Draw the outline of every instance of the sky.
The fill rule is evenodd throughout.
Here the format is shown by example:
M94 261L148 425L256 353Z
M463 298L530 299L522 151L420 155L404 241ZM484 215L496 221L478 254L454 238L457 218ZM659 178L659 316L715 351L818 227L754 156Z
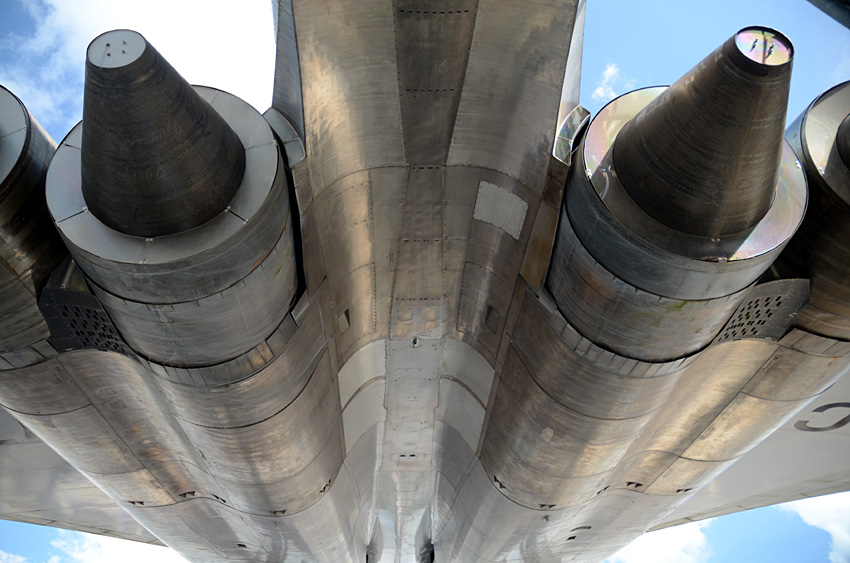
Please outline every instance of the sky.
M0 0L0 82L19 96L58 143L81 117L85 48L99 33L116 28L130 28L142 33L190 83L212 86L234 93L262 112L270 105L273 79L274 39L270 0L151 0L128 2L109 0ZM850 79L850 32L802 0L588 0L582 79L582 104L594 114L611 99L634 88L672 83L739 29L753 24L773 27L790 38L796 47L788 116L791 121L818 95L833 85ZM746 512L646 534L607 561L611 563L817 562L850 563L850 492ZM168 549L43 527L0 521L0 563L87 563L152 561L167 563L184 560Z

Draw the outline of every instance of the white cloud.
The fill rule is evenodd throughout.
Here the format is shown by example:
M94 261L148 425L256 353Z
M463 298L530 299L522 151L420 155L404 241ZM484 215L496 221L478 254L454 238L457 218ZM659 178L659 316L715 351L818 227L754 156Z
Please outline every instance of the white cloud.
M707 520L646 533L606 560L606 563L701 563L707 561L710 554L707 544L707 539L702 530L710 524L712 520Z
M592 98L597 101L606 101L612 99L616 95L611 84L620 77L620 70L617 64L609 63L603 72L601 80L598 83L592 94Z
M617 64L612 63L608 63L592 94L592 100L599 102L607 102L619 95L634 88L634 80L626 78Z
M262 112L270 105L273 81L275 48L271 4L268 0L246 0L238 3L225 0L147 0L143 2L115 2L111 0L20 0L36 23L36 32L30 36L15 35L0 38L1 59L0 82L21 98L32 114L50 130L66 132L81 118L85 54L88 43L102 32L118 28L128 28L141 32L190 83L212 86L238 95Z
M134 542L110 537L60 530L58 539L51 542L52 547L61 552L61 556L53 556L48 563L113 563L119 561L123 563L142 563L152 561L159 563L186 563L186 560L173 551L167 548Z
M850 492L795 501L781 505L780 509L798 514L806 524L819 528L829 533L831 537L830 544L831 552L829 556L830 563L850 563Z
M0 552L0 563L28 563L26 558L16 555L11 554L1 551Z

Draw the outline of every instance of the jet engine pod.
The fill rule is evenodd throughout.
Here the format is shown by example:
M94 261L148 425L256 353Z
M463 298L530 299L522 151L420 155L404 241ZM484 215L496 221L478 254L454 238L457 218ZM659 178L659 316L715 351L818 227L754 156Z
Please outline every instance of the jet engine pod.
M803 165L811 193L809 208L800 230L776 262L779 275L790 277L803 277L811 279L811 300L796 319L797 325L810 332L845 340L850 339L850 247L846 244L850 237L850 82L845 82L832 88L820 96L789 126L786 135Z
M124 338L140 354L160 363L187 366L213 365L245 353L273 332L289 309L297 287L288 188L284 162L269 125L249 104L227 93L207 87L190 87L139 33L120 29L97 37L88 49L84 120L69 133L58 150L47 177L47 203L61 235Z
M582 335L617 353L649 361L668 361L694 352L711 341L746 294L747 289L767 269L800 224L806 206L806 184L793 153L782 138L793 48L781 34L765 28L746 28L733 36L671 87L637 90L615 99L599 112L578 149L577 163L571 171L548 282L549 288L565 317Z
M38 295L50 274L67 255L51 226L44 199L44 180L48 165L55 151L55 143L30 114L19 99L8 90L0 86L0 235L0 316L3 320L4 331L0 334L0 352L11 351L31 344L48 336L47 327L37 307Z

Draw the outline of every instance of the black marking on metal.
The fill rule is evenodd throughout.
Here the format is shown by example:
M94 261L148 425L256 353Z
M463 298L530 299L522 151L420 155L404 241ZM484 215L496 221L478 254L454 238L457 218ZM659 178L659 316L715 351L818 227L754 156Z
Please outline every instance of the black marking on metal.
M821 427L816 427L810 426L808 420L800 420L795 423L794 427L799 430L809 432L822 432L840 429L850 423L850 413L843 418L829 426ZM850 403L830 403L816 408L811 411L813 413L822 413L835 408L843 408L850 409Z

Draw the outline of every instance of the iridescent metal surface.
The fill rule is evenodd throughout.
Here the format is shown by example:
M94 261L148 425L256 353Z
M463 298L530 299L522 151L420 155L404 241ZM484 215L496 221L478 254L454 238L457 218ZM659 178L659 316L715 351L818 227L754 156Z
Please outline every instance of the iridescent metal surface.
M748 58L762 65L775 66L783 65L791 61L793 54L793 47L790 41L783 35L777 31L765 28L747 28L737 33L734 38L736 47Z
M850 114L850 83L842 83L819 96L788 128L787 136L803 164L812 194L810 208L799 234L792 240L791 247L781 255L776 267L781 274L810 278L812 282L812 300L800 315L796 324L808 331L844 340L850 338L850 317L848 275L850 271L850 255L846 242L850 233L847 229L850 222L850 168L840 155L845 122Z
M649 528L731 510L737 500L750 504L816 488L792 469L782 471L782 484L760 483L758 497L739 489L715 496L712 485L788 428L828 436L833 429L820 417L850 372L850 346L843 335L815 334L794 317L820 282L819 271L803 279L761 280L800 223L806 205L805 174L781 138L760 140L773 160L754 174L771 192L748 211L747 229L726 233L681 233L633 201L612 155L625 126L661 93L642 89L613 101L589 124L576 96L583 1L460 0L456 2L280 0L274 4L278 44L274 105L262 116L234 96L206 87L193 90L237 136L246 160L233 200L187 231L139 236L113 229L87 206L81 174L88 115L65 139L47 173L49 211L75 261L60 267L41 297L53 334L0 355L0 444L0 516L44 523L40 509L59 525L169 545L192 561L477 562L600 561ZM791 43L760 28L747 28L724 44L748 65L786 71ZM56 493L29 500L9 491L24 471L68 480ZM731 151L710 162L685 150L684 158L706 168L747 167L749 151ZM147 124L159 131L175 108L166 108ZM846 448L829 462L850 475ZM829 480L831 489L850 487L850 477ZM9 469L8 454L32 456ZM781 122L776 99L765 119ZM56 499L67 509L43 509ZM711 57L700 70L713 76Z
M773 202L791 77L792 50L788 41L777 32L764 28L746 28L731 38L651 102L625 124L613 146L613 158L619 178L629 195L643 211L657 221L677 231L704 237L721 237L743 232L751 228L763 218Z

